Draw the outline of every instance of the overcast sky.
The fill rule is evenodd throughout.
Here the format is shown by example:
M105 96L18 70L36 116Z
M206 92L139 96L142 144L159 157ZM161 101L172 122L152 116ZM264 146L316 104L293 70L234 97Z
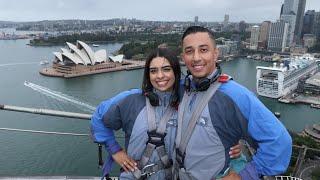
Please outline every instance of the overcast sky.
M279 18L280 8L284 0L0 0L0 21L29 21L48 20L71 19L77 19L102 20L114 18L133 18L145 20L178 21L193 21L195 16L199 16L199 21L223 21L224 15L229 13L230 21L237 22L244 20L247 22L261 22L265 20L275 21ZM320 0L307 0L306 6L306 10L311 9L318 11L320 10Z

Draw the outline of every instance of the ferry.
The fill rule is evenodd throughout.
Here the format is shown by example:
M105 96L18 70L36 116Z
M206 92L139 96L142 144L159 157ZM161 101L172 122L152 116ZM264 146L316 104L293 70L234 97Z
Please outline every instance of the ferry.
M320 109L320 104L311 104L310 106L313 108L315 108Z
M99 45L97 44L92 44L93 47L99 47Z
M316 59L311 54L305 54L301 56L292 57L288 58L281 58L282 63L278 64L275 62L272 67L258 66L256 67L257 71L256 78L256 87L258 95L271 98L280 98L294 91L297 87L299 79L308 75L313 74L318 71L319 67L319 63L320 59Z

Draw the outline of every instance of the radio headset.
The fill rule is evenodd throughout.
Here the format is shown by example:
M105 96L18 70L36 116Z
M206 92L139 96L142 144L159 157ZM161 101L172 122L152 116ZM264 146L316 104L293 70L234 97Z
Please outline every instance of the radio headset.
M195 91L206 91L210 86L213 83L218 79L221 74L221 69L219 65L216 65L217 69L217 73L210 79L205 77L206 78L202 78L198 80L200 81L195 82ZM187 76L185 78L184 86L186 91L189 92L191 91L191 81L190 76L191 74L189 70L187 70Z
M157 94L151 90L144 93L144 95L148 98L151 105L154 106L159 106L159 98Z

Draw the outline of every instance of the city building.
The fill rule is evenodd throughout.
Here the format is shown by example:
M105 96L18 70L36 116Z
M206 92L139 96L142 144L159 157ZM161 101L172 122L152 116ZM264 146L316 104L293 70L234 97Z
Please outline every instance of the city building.
M296 16L292 11L291 14L282 14L280 18L280 20L284 21L284 22L288 23L288 29L287 38L286 38L287 40L286 45L289 46L293 46L294 37L295 27L296 20Z
M320 72L317 72L317 73L310 77L305 79L303 79L299 81L298 90L299 93L309 94L317 96L320 95Z
M305 9L306 4L306 0L299 0L298 5L298 7L296 15L295 32L295 36L296 42L300 43L301 42L302 34L303 21Z
M268 37L270 29L271 22L269 21L265 21L261 24L259 38L258 43L258 47L261 49L266 49L267 47Z
M284 4L281 5L280 16L283 14Z
M313 26L312 33L313 34L317 36L317 38L320 38L320 12L315 12L314 17L314 22Z
M311 34L304 34L303 39L304 48L305 47L310 48L314 46L316 44L316 40L317 40L315 35Z
M245 32L248 25L245 21L241 21L237 24L236 29L237 31L241 32Z
M284 0L283 8L282 13L283 14L290 14L292 11L295 15L297 13L298 5L299 0Z
M226 27L228 26L229 22L229 15L227 14L225 14L224 19L223 26Z
M227 45L217 45L217 47L219 51L219 56L218 54L219 59L224 57L225 56L229 55L230 49L231 48Z
M259 38L260 27L256 25L254 26L252 26L251 29L250 45L250 49L253 50L257 50L258 46L258 42Z
M238 55L239 53L240 46L238 42L236 41L230 41L226 40L228 41L224 41L224 44L228 46L229 46L229 54L232 55Z
M305 47L301 45L298 45L290 47L290 54L297 55L299 55L307 53L307 50L309 50Z
M305 13L303 23L302 34L311 34L313 29L314 24L315 10L309 10Z
M199 21L199 17L197 15L196 17L195 15L194 20L195 25L198 25Z
M270 28L270 30L268 40L268 50L285 52L285 50L288 34L288 23L287 23L283 21L279 21L271 23Z
M280 18L286 21L289 21L289 26L291 26L293 27L289 27L289 32L293 31L290 29L293 28L294 36L294 41L299 43L300 42L302 29L303 23L303 18L305 10L306 0L285 0L284 2L282 11L281 16L288 15L296 16L295 17L293 21L292 19L293 17Z

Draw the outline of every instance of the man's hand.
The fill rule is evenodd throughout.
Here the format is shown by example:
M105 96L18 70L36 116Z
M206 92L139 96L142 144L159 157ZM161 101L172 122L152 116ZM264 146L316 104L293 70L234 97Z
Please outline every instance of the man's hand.
M242 145L238 144L236 145L232 147L231 147L229 152L230 158L234 158L234 159L239 157L241 154L241 146Z
M241 180L241 176L239 175L235 172L234 171L230 171L228 175L222 178L222 180Z
M134 160L130 158L124 150L122 150L112 155L112 157L116 162L117 163L127 172L131 171L132 172L137 169L137 164Z

